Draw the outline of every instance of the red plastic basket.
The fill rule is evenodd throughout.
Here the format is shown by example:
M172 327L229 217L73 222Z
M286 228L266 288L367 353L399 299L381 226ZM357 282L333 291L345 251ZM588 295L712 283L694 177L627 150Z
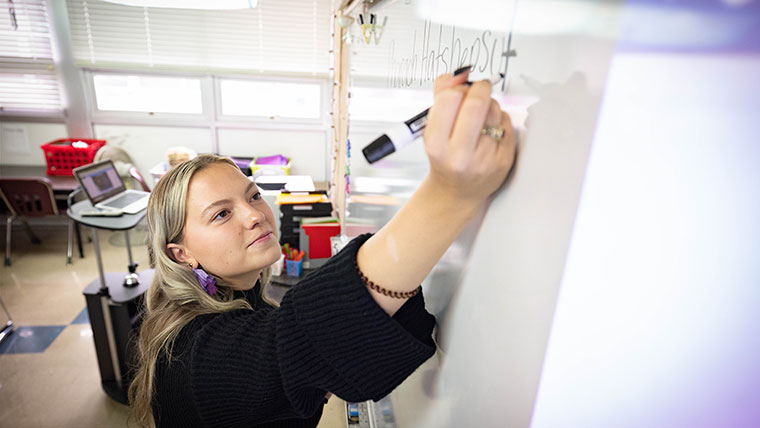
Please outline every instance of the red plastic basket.
M44 152L47 165L46 171L47 175L64 175L69 176L73 175L72 170L77 167L91 163L94 159L96 153L99 148L106 144L106 140L82 139L60 139L40 145Z

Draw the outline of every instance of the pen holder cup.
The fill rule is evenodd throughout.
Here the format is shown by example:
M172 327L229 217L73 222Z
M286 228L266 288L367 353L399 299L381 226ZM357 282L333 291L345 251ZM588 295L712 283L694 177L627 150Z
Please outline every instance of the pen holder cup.
M288 276L297 277L301 275L302 271L302 260L296 261L290 260L286 260L286 272Z

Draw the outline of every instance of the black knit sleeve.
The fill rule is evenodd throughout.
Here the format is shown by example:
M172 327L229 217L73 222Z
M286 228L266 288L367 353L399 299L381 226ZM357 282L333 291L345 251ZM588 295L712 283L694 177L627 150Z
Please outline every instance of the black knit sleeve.
M356 271L354 265L357 250L370 235L363 235L351 241L341 252L286 293L279 309L241 310L220 314L202 328L192 346L190 368L192 394L199 413L206 424L223 426L251 422L257 423L286 418L308 418L321 409L325 393L329 391L348 401L378 400L389 393L436 351L431 336L436 319L424 310L424 300L421 293L410 299L391 317L378 306Z
M354 239L338 254L288 292L283 299L278 320L278 333L281 339L278 347L285 390L297 408L308 403L309 390L315 385L349 401L378 400L388 394L420 365L434 354L435 346L431 337L436 319L424 309L424 301L421 293L411 299L391 318L374 300L354 268L357 250L371 235L365 234ZM307 360L319 366L304 377L303 351L313 353Z

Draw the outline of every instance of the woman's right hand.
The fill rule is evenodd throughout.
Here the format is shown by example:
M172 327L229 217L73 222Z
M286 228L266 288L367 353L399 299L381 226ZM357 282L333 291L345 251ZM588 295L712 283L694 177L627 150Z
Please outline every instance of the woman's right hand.
M476 203L481 202L498 189L505 179L514 162L515 156L515 145L514 132L510 118L491 96L492 87L489 81L474 82L471 86L465 85L470 72L455 76L449 74L440 76L436 79L434 87L434 103L430 110L423 138L430 165L428 178L459 198L469 200ZM504 134L498 141L487 135L481 135L481 130L487 126L504 126Z

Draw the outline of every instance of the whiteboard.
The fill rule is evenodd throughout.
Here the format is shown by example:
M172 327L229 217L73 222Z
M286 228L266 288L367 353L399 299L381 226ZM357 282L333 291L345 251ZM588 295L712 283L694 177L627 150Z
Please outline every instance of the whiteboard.
M474 61L478 77L505 70L508 78L493 93L521 130L518 160L510 179L446 254L423 285L429 310L437 316L439 352L391 394L398 427L529 426L726 426L721 422L760 421L757 382L760 378L760 346L748 327L760 321L747 302L760 303L760 268L752 266L747 254L757 254L760 246L760 175L748 159L760 160L753 136L759 134L760 76L760 13L752 1L678 2L665 5L647 1L447 1L403 0L382 2L371 11L387 21L380 43L366 44L353 38L352 83L357 89L373 85L395 93L408 110L425 107L419 93L430 90L434 76ZM369 167L359 152L387 124L384 119L375 123L368 119L351 121L352 165L356 193L386 192L403 201L426 172L427 163L420 143ZM375 216L381 224L393 215L393 208L373 211L362 204L351 204L351 216Z

